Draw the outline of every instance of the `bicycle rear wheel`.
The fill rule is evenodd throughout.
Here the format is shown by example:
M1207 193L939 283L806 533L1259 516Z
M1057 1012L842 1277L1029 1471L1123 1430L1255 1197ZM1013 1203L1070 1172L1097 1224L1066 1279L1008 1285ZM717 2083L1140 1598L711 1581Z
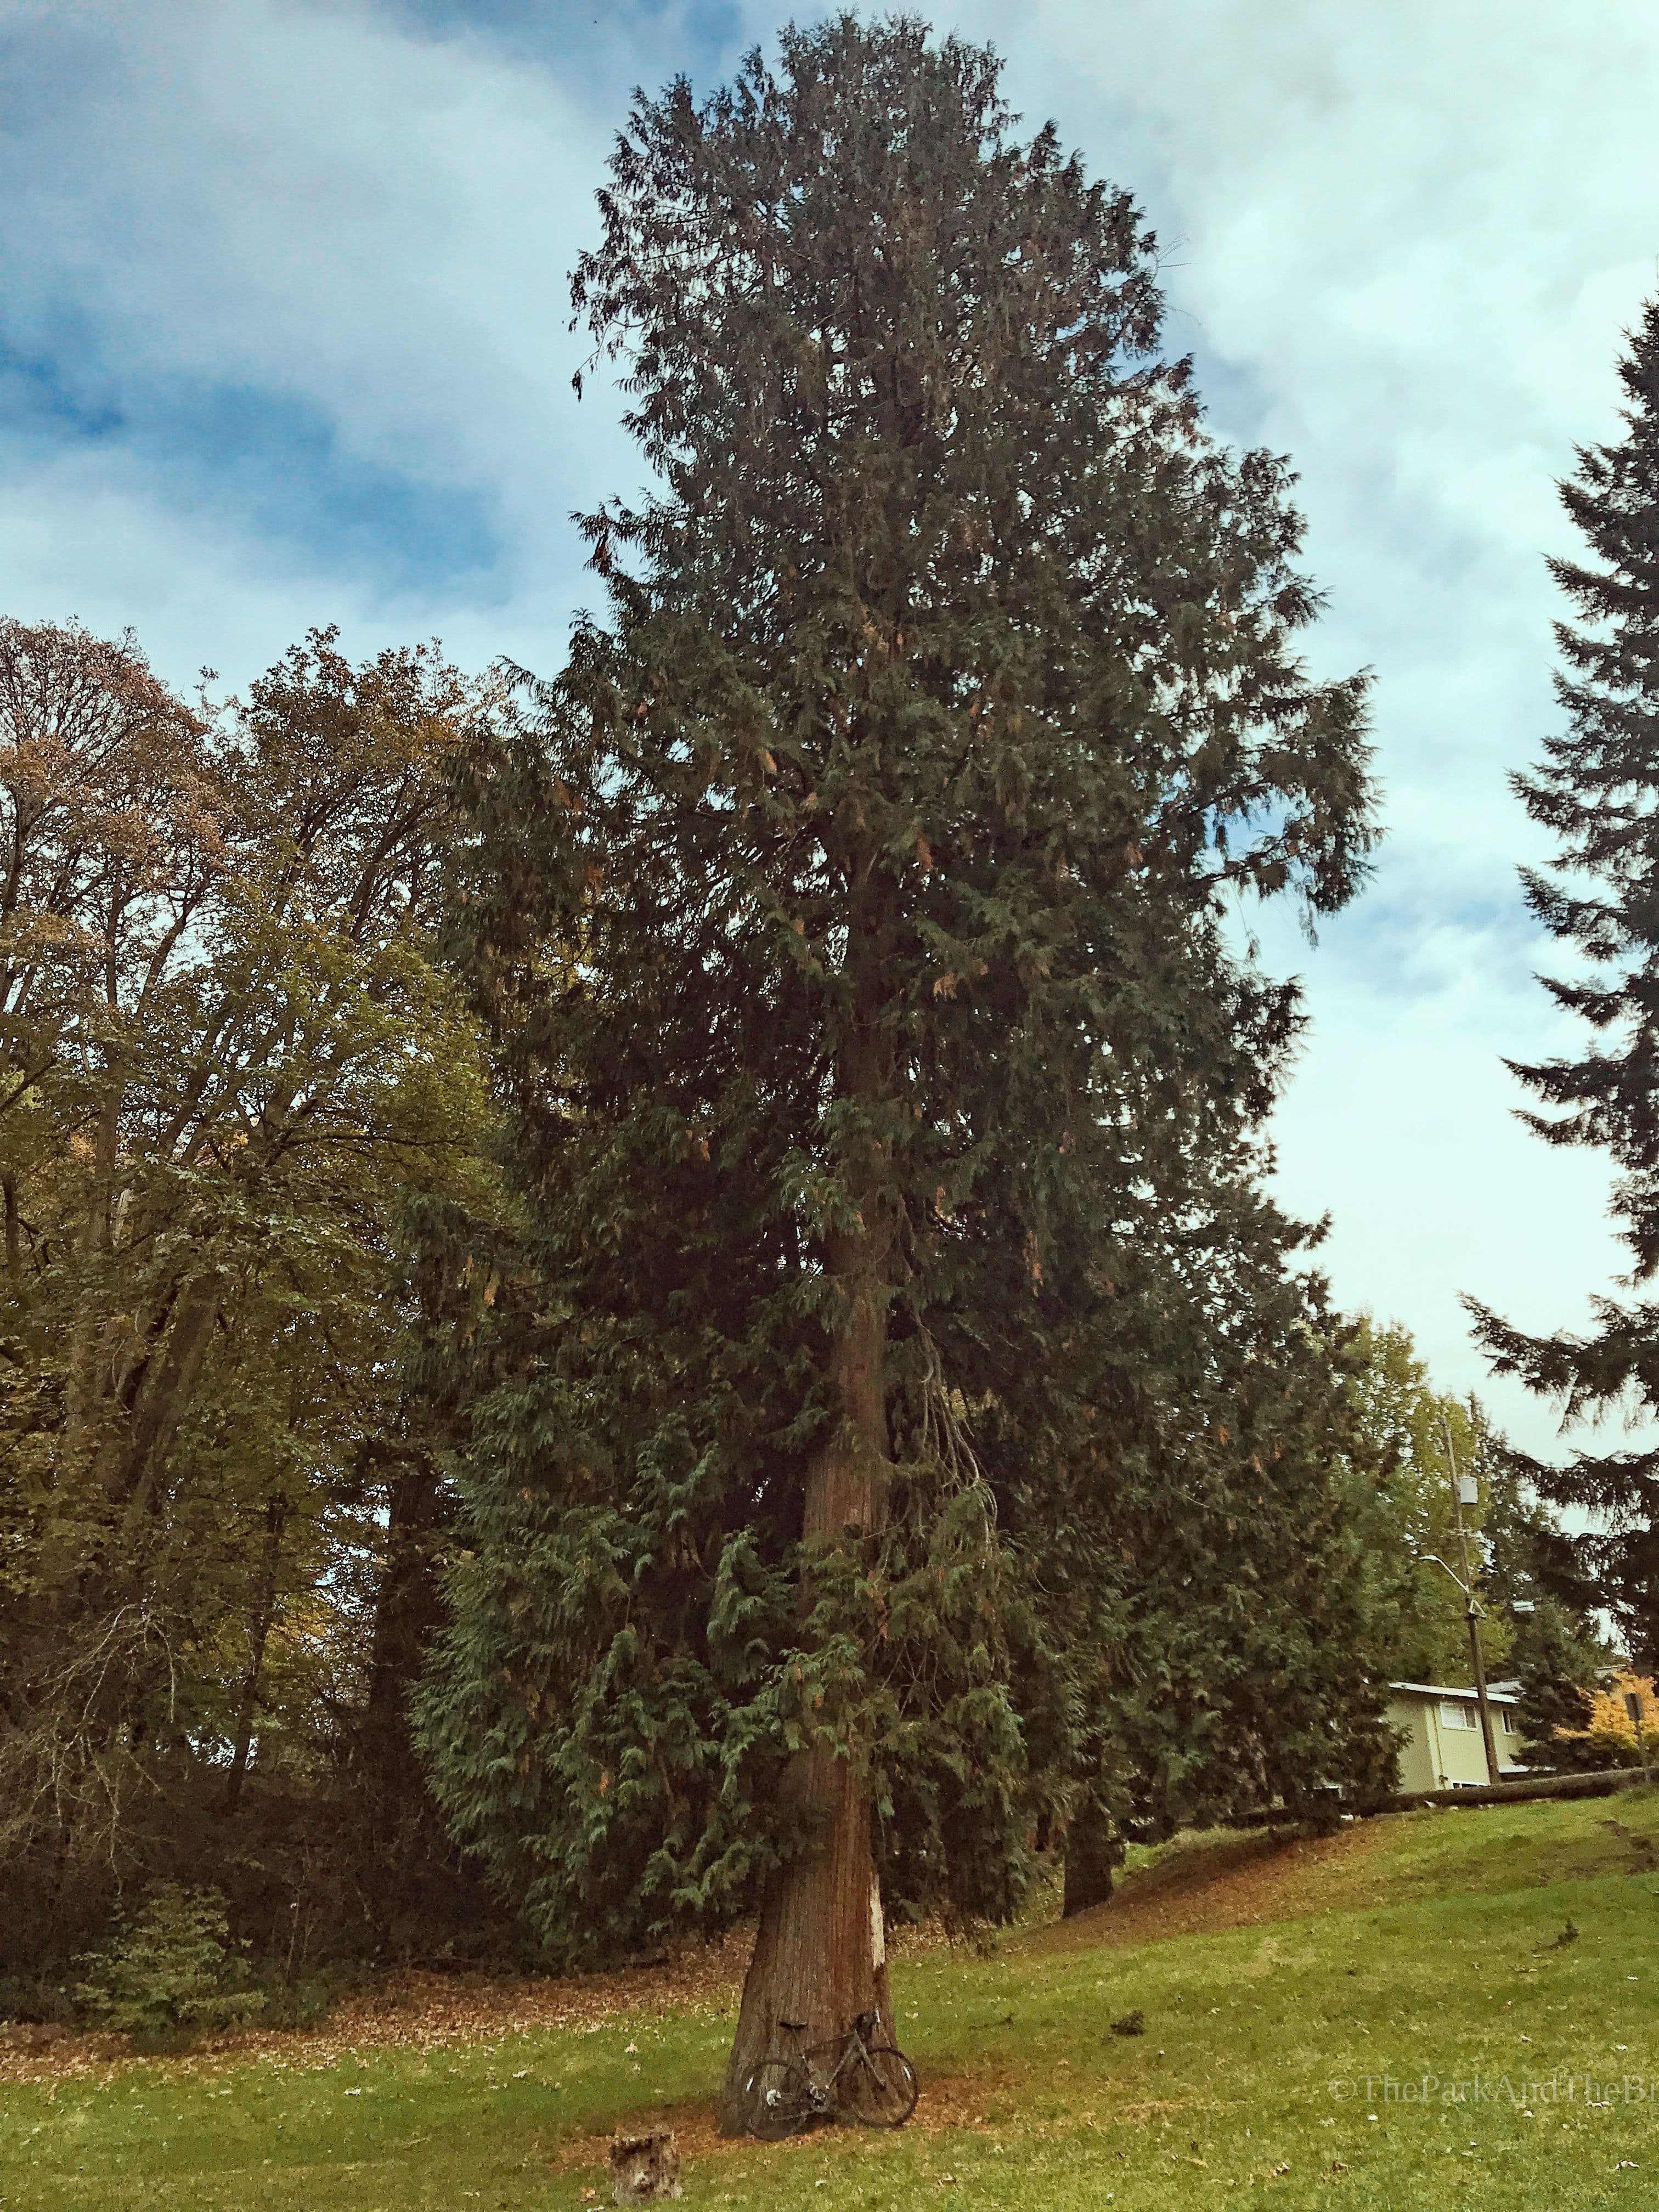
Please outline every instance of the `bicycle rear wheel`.
M919 2098L919 2083L914 2067L903 2054L892 2046L866 2046L848 2069L846 2103L853 2116L866 2126L896 2128L910 2118Z
M774 2058L763 2063L750 2077L744 2087L744 2104L750 2132L764 2141L780 2141L802 2130L815 2115L817 2110L799 2065L791 2061Z

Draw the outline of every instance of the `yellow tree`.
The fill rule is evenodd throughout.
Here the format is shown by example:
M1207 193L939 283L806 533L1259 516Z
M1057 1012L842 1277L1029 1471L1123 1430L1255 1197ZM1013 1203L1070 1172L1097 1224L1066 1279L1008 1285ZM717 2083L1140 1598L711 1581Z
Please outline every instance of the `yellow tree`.
M1653 1678L1624 1668L1589 1695L1589 1713L1583 1728L1558 1727L1553 1732L1557 1741L1584 1742L1601 1755L1600 1764L1634 1765L1642 1760L1644 1747L1650 1759L1659 1747L1659 1706ZM1628 1702L1635 1698L1643 1721L1640 1735Z

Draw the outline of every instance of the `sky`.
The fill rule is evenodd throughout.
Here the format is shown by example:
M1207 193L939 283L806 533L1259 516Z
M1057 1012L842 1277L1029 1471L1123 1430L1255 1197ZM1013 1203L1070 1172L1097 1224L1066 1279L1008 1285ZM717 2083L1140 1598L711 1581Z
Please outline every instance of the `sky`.
M1506 783L1553 726L1550 553L1573 550L1554 489L1579 444L1617 435L1615 355L1659 273L1659 13L1648 0L1598 0L1594 10L1505 0L963 0L932 20L997 45L1029 125L1053 117L1092 169L1133 191L1161 238L1171 349L1193 352L1216 428L1291 455L1309 525L1307 561L1329 600L1309 654L1321 673L1370 666L1388 835L1370 890L1310 947L1285 917L1262 918L1264 958L1304 978L1311 1032L1276 1118L1279 1193L1295 1212L1331 1219L1323 1259L1340 1302L1408 1325L1443 1388L1480 1390L1518 1442L1558 1450L1552 1412L1486 1376L1458 1298L1471 1292L1529 1328L1579 1328L1621 1272L1603 1159L1547 1149L1514 1118L1522 1094L1503 1065L1581 1048L1533 977L1553 959L1519 901L1516 863L1543 854ZM557 666L574 610L595 598L569 516L641 477L604 389L575 401L565 273L596 230L592 197L632 88L683 71L709 88L782 16L737 0L0 0L0 609L137 634L161 673L185 684L204 664L240 685L315 623L337 622L354 652L437 633L457 660Z

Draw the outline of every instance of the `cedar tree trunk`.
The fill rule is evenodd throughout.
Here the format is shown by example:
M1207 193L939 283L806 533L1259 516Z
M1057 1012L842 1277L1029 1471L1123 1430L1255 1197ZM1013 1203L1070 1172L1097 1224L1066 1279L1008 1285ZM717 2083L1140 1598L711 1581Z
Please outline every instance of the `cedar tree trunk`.
M796 1846L763 1899L722 2102L720 2124L730 2134L748 2126L744 2085L763 2059L842 2034L861 2012L877 2010L889 2035L891 2026L883 1916L872 1850L872 1796L868 1766L856 1741L847 1756L822 1737L796 1754L786 1771L780 1798L783 1829ZM842 1291L844 1322L830 1354L827 1373L841 1417L836 1431L808 1466L805 1489L803 1537L808 1557L846 1546L861 1549L884 1523L890 1461L884 1377L888 1280L893 1241L875 1172L864 1178L860 1227L828 1239L828 1269ZM848 1054L844 1093L869 1097L880 1095L884 1057L868 1024L860 1024L861 1036ZM782 2019L804 2023L804 2033L781 2029Z

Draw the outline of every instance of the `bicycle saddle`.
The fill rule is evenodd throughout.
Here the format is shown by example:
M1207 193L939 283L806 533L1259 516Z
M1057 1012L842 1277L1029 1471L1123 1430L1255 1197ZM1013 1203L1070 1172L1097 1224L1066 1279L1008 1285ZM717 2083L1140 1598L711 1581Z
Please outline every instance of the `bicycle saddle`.
M803 2032L808 2024L803 2021L786 2019L779 2015L778 2025L787 2030Z

